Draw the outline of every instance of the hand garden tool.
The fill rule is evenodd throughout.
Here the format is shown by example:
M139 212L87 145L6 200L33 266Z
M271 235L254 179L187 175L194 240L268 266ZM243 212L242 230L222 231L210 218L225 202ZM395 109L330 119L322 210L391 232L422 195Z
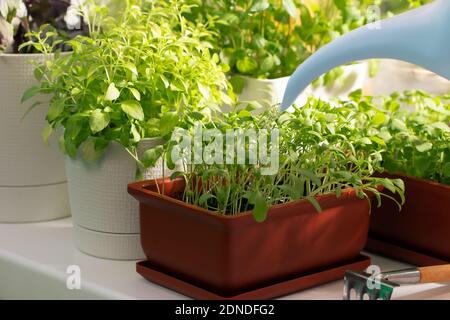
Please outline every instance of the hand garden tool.
M436 0L429 4L390 18L372 23L355 30L333 41L320 49L302 64L298 68L291 77L288 83L280 110L285 110L291 106L302 91L316 78L338 66L360 60L378 58L403 60L423 67L450 80L450 0Z
M402 285L409 285L439 282L450 282L450 264L442 265L428 267L414 268L376 274L371 274L364 272L347 271L344 280L344 287L343 300L390 300L395 287Z

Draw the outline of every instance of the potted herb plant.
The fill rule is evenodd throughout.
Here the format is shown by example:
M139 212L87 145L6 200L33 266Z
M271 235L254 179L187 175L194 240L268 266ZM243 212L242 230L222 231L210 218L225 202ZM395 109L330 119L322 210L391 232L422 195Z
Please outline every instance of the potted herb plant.
M148 260L146 264L167 275L177 278L223 297L227 297L347 262L355 258L363 247L367 237L371 199L379 202L383 193L378 187L382 186L402 195L403 185L401 180L374 177L373 173L381 168L381 153L364 148L371 133L362 126L357 128L359 111L350 105L333 106L318 100L311 100L303 108L281 114L272 110L253 117L250 109L240 109L225 114L214 122L203 121L189 130L176 130L165 151L175 159L184 158L185 167L183 171L174 173L171 178L152 180L130 184L127 191L140 202L141 241Z
M60 137L60 145L67 156L66 161L71 209L74 220L75 239L80 250L94 256L116 259L137 259L143 256L139 240L139 222L137 205L128 197L126 190L127 184L138 179L159 177L166 167L173 167L153 160L182 118L189 122L202 115L210 116L220 110L217 106L232 102L227 93L228 83L217 58L210 53L203 40L206 31L200 26L193 26L179 16L187 7L161 2L145 2L137 0L127 2L123 12L115 18L108 16L107 6L94 6L90 8L87 23L91 37L79 36L67 42L74 49L72 54L55 60L51 65L43 65L40 91L51 92L51 106L47 114L49 132L62 127L65 132ZM154 172L154 167L159 167L161 171Z
M78 15L68 9L71 2L59 0L24 1L20 0L1 0L0 6L0 108L2 115L0 119L0 143L3 149L0 155L0 222L28 222L48 220L69 216L70 212L68 202L66 177L63 157L57 152L57 141L51 141L50 147L42 142L41 133L45 125L45 108L35 110L26 115L28 108L36 107L40 102L48 106L48 101L35 97L29 100L30 96L36 89L37 83L34 72L35 64L52 59L52 53L67 49L59 45L61 40L81 31L82 24ZM28 32L43 29L41 34L49 44L47 55L41 54L33 48L21 46L31 40ZM33 87L24 96L25 104L20 103L24 90ZM78 19L78 25L67 24L65 20L73 22Z
M431 264L450 260L450 250L448 232L450 225L450 157L450 96L432 97L422 92L408 92L402 95L394 94L384 100L382 110L386 116L380 125L386 140L386 151L383 155L383 166L392 177L401 178L405 181L406 202L401 212L386 202L379 209L375 209L371 219L371 225L369 249L377 251L411 263L420 265Z
M270 106L281 102L289 77L301 63L323 45L344 33L366 23L370 17L365 13L370 1L318 1L283 0L261 0L245 1L241 0L199 1L188 1L196 4L187 19L204 21L216 35L211 41L214 47L220 54L223 61L229 64L232 84L241 101L259 101L265 106ZM306 101L306 96L312 94L324 98L346 96L349 92L362 88L368 73L368 63L359 63L338 68L317 80L314 85L309 87L297 102L302 106Z

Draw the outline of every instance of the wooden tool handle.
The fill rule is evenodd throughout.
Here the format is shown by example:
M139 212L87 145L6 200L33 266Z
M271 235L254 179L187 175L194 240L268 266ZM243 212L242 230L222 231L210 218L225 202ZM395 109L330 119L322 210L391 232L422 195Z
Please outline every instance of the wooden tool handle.
M420 272L421 276L420 283L446 282L450 282L450 264L446 264L448 265L441 265L428 267L424 267L418 268Z

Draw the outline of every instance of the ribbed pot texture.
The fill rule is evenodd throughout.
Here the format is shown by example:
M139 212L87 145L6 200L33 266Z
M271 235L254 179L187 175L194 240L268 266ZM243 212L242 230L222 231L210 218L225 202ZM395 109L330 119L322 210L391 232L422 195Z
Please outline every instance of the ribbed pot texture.
M85 162L81 157L74 159L66 158L66 162L71 210L75 226L75 239L77 246L81 251L98 257L123 260L136 260L144 257L140 244L139 236L140 230L138 205L127 193L127 184L135 181L136 163L128 153L118 143L112 142L100 160L93 164ZM154 168L149 169L146 173L147 178L162 176L162 167L160 165ZM146 142L143 148L150 148L161 143L159 140Z
M59 151L56 139L50 140L50 146L42 142L41 133L46 123L45 119L48 108L48 97L42 96L36 97L22 104L21 99L23 93L29 88L38 84L34 77L35 64L44 61L44 55L34 54L2 54L0 59L0 144L2 149L0 153L0 222L30 222L55 219L70 215L68 200L66 179L63 156ZM35 108L23 119L24 114L35 101L39 101L43 103Z

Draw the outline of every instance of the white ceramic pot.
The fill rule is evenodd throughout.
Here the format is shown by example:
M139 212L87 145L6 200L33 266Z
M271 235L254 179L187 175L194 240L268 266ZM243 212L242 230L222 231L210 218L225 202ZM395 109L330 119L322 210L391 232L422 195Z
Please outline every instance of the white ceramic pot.
M365 86L365 93L371 95L388 95L394 92L402 92L408 90L414 90L418 89L433 94L446 94L450 93L450 81L427 70L406 62L395 60L385 59L387 60L380 60L380 69L378 74L373 78L369 78Z
M305 104L309 96L313 96L328 101L337 98L343 99L348 97L348 94L357 89L362 89L368 75L368 66L367 61L355 64L343 66L344 74L333 83L327 86L320 85L316 87L312 85L308 86L306 90L297 98L296 103L299 107ZM240 101L249 101L256 100L265 107L269 107L281 103L290 77L286 77L275 79L258 79L242 76L245 81L245 85L242 92L238 96Z
M319 86L316 88L312 88L312 94L316 97L329 101L336 98L341 99L347 99L350 93L356 90L363 89L369 75L369 65L367 61L363 61L354 64L342 66L343 74L337 79L333 82L325 86Z
M126 151L116 142L110 144L104 155L94 164L89 164L80 158L74 160L67 157L66 162L71 210L74 222L74 228L76 245L80 251L97 257L120 260L136 260L145 258L140 242L139 210L138 204L127 192L127 185L135 180L136 163ZM149 179L162 176L161 164L145 172L145 178ZM162 143L156 140L144 144L147 149Z
M56 141L51 141L49 146L42 141L41 134L46 122L45 118L48 107L48 98L42 96L22 104L21 97L25 90L38 84L34 77L34 66L32 61L37 62L43 61L45 55L33 54L1 54L0 59L0 209L0 222L32 222L56 219L70 215L68 200L66 178L64 166L64 157L60 154ZM42 105L38 106L22 120L23 116L34 101L43 101Z

